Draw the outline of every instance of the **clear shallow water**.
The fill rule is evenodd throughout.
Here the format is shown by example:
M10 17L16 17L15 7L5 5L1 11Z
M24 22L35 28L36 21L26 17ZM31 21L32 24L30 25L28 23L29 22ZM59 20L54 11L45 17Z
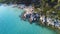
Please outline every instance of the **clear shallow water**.
M16 8L9 7L7 6L8 7L0 6L0 34L56 34L56 32L52 30L50 30L44 27L38 26L34 24L30 24L29 22L21 20L19 17L19 16L23 11L23 10Z

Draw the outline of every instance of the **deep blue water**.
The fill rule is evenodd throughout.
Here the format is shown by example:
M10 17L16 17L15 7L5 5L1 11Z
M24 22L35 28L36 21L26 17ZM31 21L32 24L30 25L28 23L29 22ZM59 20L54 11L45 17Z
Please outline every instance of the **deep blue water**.
M0 34L55 34L56 32L47 28L39 26L38 26L35 24L30 24L29 22L21 20L21 18L19 18L19 15L24 11L22 10L17 8L13 8L9 6L3 7L5 6L0 6Z

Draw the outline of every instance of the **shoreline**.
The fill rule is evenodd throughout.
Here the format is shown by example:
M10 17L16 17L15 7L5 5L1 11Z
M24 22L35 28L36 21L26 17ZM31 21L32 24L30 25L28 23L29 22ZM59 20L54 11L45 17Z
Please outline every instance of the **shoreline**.
M27 6L23 7L23 11L24 9L26 13L27 12L26 14L32 13L32 7L28 7ZM16 5L10 5L14 7L14 6L18 6ZM53 24L52 29L54 27L54 29L55 29L54 25ZM17 7L20 9L22 9L22 6L21 8ZM60 26L59 29L57 30L60 30ZM41 24L44 25L44 24L45 23ZM41 18L40 20L42 21ZM34 9L33 8L33 10L34 10ZM26 16L26 15L25 14L25 16ZM50 24L50 23L49 22L49 24ZM48 27L49 27L49 26L48 25Z
M58 30L60 30L60 22L59 22L59 25L54 25L54 21L52 21L52 19L48 17L47 17L47 21L49 22L47 24L48 27L51 25L51 27L58 28ZM29 7L22 10L25 10L26 14L24 15L26 19L26 14L32 14L32 10ZM40 16L40 19L43 22L43 25L44 25L44 16L43 19L41 18L42 16ZM59 19L58 21L60 21ZM34 9L33 10L34 11ZM31 7L32 8L32 7ZM31 11L30 10L31 10ZM43 20L43 21L42 20Z

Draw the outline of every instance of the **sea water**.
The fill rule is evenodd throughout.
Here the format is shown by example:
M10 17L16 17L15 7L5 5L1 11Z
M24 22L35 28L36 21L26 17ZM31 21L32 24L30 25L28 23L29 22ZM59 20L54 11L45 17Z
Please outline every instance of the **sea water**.
M12 8L11 6L0 6L0 34L56 34L56 32L47 28L41 26L37 26L37 25L33 23L34 24L31 24L27 21L20 20L22 19L18 16L20 15L21 15L21 14L24 10L16 8Z

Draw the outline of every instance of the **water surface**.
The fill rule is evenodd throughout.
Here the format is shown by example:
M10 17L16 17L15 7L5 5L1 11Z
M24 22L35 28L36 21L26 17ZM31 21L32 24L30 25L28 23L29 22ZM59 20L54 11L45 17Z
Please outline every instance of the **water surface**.
M56 34L56 32L47 28L39 26L38 26L35 24L30 24L29 22L21 20L21 18L19 18L19 15L24 11L22 10L17 8L13 8L10 6L5 6L7 7L1 6L0 7L0 34Z

